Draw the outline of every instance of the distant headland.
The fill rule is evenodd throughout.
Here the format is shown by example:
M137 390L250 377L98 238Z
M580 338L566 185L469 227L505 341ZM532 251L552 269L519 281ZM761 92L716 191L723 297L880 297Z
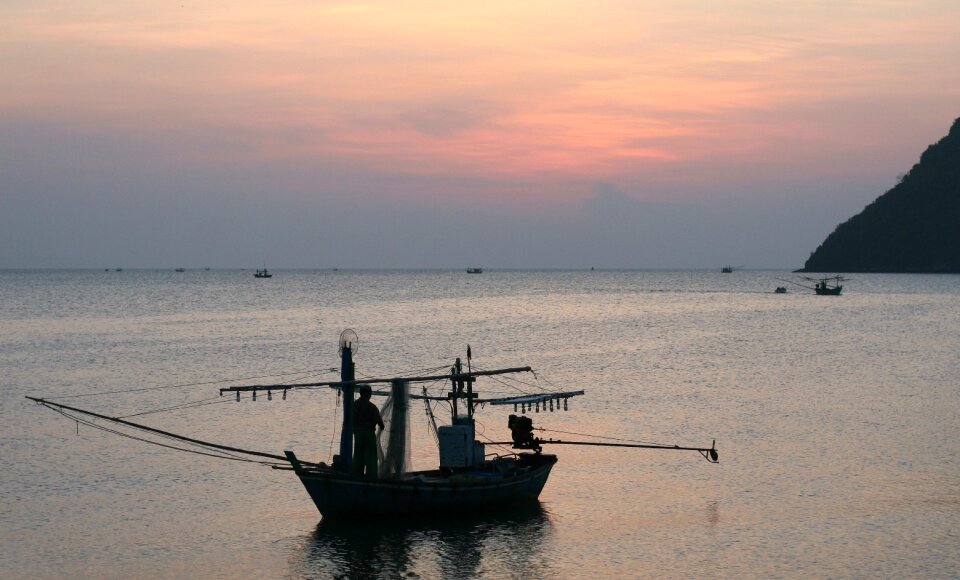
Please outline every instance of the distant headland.
M897 185L876 199L861 212L838 226L811 255L800 272L946 273L960 273L960 119L956 119L946 137L928 147L908 173L904 175Z

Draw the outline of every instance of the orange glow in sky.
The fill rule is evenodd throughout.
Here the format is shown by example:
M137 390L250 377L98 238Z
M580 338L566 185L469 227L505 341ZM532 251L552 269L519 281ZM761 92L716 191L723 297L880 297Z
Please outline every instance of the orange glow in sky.
M823 2L574 0L464 3L417 0L226 2L92 0L85 2L11 0L0 5L0 121L32 135L54 134L109 142L145 172L252 172L249 180L298 198L358 196L371 199L516 205L550 201L571 207L594 195L597 184L608 184L640 200L700 200L723 194L760 198L772 189L803 191L812 183L888 179L909 168L923 148L941 135L960 112L960 4L952 0ZM330 166L338 170L334 186L312 178ZM379 184L418 179L416 187L371 186L372 175Z
M885 2L771 4L767 2L486 2L479 5L408 1L362 2L199 3L171 2L26 3L13 2L0 9L3 40L1 82L9 88L0 96L5 114L133 133L212 131L256 156L302 158L318 156L347 159L362 166L385 163L408 172L528 177L546 173L608 180L634 168L711 158L731 162L744 155L767 157L771 130L830 143L833 119L815 116L858 101L923 99L935 94L956 102L960 69L960 8L950 2L921 2L914 6Z

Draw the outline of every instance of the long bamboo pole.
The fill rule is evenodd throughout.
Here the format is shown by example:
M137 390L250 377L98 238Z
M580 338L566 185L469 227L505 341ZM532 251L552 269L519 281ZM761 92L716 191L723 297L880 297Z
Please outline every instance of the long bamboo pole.
M180 440L212 448L233 452L279 460L287 463L287 458L283 456L222 445L184 436L117 418L50 401L45 399L26 396L26 398L48 407L55 407L90 416L150 432Z

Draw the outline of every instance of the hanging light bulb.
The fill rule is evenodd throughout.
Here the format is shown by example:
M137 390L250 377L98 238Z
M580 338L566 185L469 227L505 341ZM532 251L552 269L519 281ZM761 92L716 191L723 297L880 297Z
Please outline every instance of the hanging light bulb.
M282 399L285 400L286 400L287 396L287 391L285 388L283 391Z
M568 409L568 400L565 398L564 397L563 403L563 407L564 411L567 411Z
M550 412L554 412L553 399L550 399L549 404L549 408Z
M538 400L536 403L536 411L534 412L539 413L540 411L540 403Z
M256 390L253 390L252 393L252 400L255 401L257 400L257 394Z
M272 391L270 390L268 390L268 401L271 401L272 399Z
M517 403L514 403L513 407L514 409L514 413L518 412L517 411L518 406Z
M236 401L239 402L240 400L240 392L238 391L236 391Z

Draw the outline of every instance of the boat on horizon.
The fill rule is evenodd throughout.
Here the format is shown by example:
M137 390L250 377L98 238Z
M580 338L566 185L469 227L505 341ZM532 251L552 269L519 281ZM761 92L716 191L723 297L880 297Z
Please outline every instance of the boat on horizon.
M262 269L256 269L254 276L256 278L272 278L272 274L268 271L265 265Z
M481 268L467 268L466 272L469 274L479 274L483 273L483 269Z
M839 296L843 289L841 282L847 280L841 276L837 275L837 276L826 278L821 278L815 281L814 291L818 295L822 295Z
M801 283L789 280L779 279L778 280L799 286L807 289L814 290L816 295L827 296L840 296L843 289L842 282L846 281L849 279L839 275L828 277L802 277L805 281L813 283L813 287L805 283Z

